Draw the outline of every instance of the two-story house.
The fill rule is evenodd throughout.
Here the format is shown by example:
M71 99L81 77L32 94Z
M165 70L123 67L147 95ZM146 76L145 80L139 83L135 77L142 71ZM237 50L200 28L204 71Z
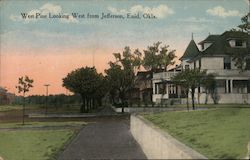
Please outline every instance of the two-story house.
M250 36L246 33L238 31L227 31L220 35L210 35L204 40L198 43L200 46L200 50L193 39L190 42L183 55L180 59L182 64L178 67L182 69L177 70L177 68L167 72L157 73L153 75L153 94L152 98L153 102L159 102L165 99L176 98L183 98L183 92L180 86L177 86L172 83L170 78L182 70L189 69L198 68L202 70L207 70L207 73L212 73L215 75L216 85L216 90L218 97L218 103L250 103ZM205 90L202 86L197 88L195 98L196 103L213 103L213 99L205 94ZM236 67L235 62L232 58L234 54L242 55L247 54L246 60L244 66L247 70L242 71ZM183 104L186 99L181 99Z

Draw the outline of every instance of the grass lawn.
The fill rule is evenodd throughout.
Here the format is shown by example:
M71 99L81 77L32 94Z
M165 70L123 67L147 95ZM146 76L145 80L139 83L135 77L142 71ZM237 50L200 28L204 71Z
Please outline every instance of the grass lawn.
M75 105L71 104L73 105L64 105L56 107L52 105L49 105L48 108L48 113L79 113L80 111L80 105ZM44 113L45 111L45 105L35 104L26 104L25 107L26 112L28 111L39 112ZM22 105L0 105L0 112L13 111L22 111L23 107Z
M66 122L25 122L25 125L22 125L22 122L8 123L0 123L0 129L3 128L16 128L37 127L44 127L61 126L81 126L86 125L86 122L70 121Z
M18 105L0 105L0 112L14 110L21 110L22 108L22 106Z
M37 160L56 159L56 156L59 151L62 150L66 143L75 135L77 131L73 129L61 129L51 130L43 128L43 129L36 130L28 129L22 130L0 131L0 156L7 160ZM71 125L75 126L78 125L84 125L84 122L29 122L23 127L32 126L36 127L39 126L60 126L67 125L67 126ZM18 127L22 127L22 125L15 123L1 123L0 125L3 127L11 127L15 128Z
M215 109L195 111L186 112L188 111L167 112L155 114L144 115L145 118L151 121L158 126L173 136L202 154L209 158L214 158L218 159L225 158L242 158L246 157L247 151L247 144L250 139L250 108L224 108L220 109Z

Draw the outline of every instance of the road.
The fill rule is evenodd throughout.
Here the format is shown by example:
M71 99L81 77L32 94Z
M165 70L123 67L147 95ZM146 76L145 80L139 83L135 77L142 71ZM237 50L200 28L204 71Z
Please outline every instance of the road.
M58 160L67 160L72 159L70 160L77 159L79 160L84 159L146 159L145 155L138 144L134 139L130 132L129 127L129 116L111 116L109 117L101 118L97 118L94 122L90 122L87 126L83 128L75 138L59 156Z

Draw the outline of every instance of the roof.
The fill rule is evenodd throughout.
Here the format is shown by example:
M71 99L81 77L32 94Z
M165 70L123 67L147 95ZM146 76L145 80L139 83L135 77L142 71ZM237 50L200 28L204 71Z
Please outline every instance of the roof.
M196 57L200 53L198 48L194 40L192 39L190 42L183 55L180 59L181 60L186 59L190 59Z
M2 93L6 93L7 91L5 88L1 87L0 88L0 92Z
M152 77L152 75L150 71L139 71L136 76L138 80L148 80L149 78L149 81Z
M231 47L228 41L228 40L233 39L243 39L247 41L249 41L250 39L250 35L249 35L246 33L239 31L226 31L221 35L217 37L212 45L203 51L202 50L201 55L225 55L233 53L237 54L238 52L239 54L242 53L246 52L250 53L249 45L247 48L235 48Z
M205 42L213 42L217 40L220 35L209 35L206 39L198 43L199 44L201 44Z

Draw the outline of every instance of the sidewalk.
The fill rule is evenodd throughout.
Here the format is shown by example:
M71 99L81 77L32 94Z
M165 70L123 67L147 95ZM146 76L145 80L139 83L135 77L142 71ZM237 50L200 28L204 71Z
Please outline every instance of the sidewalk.
M130 132L127 120L128 119L115 117L109 117L111 118L106 118L102 120L101 118L95 123L91 123L82 129L78 135L67 147L59 156L58 160L91 159L147 159L140 147L134 139Z

